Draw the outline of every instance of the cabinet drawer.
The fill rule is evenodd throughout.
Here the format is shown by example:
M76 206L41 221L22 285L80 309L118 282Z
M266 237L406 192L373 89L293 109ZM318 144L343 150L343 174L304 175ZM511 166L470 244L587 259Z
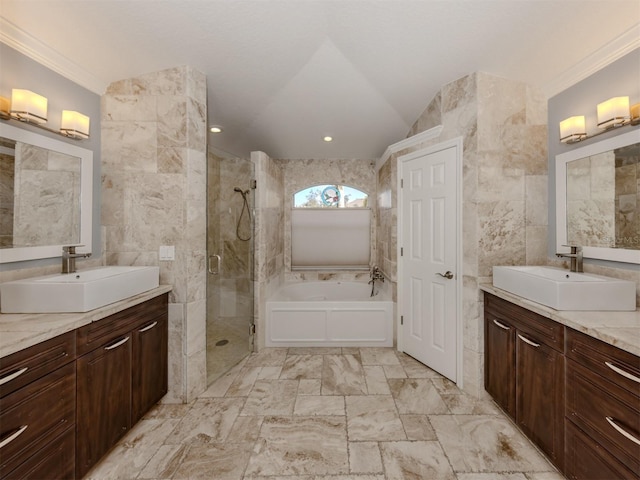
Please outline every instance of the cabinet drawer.
M485 293L485 318L487 314L494 316L499 320L504 320L515 326L519 330L528 334L558 351L563 352L564 346L564 326L559 323L516 305L490 294Z
M0 397L4 397L33 381L53 371L63 365L75 360L75 332L69 332L7 356L0 359Z
M601 445L612 455L634 472L640 471L640 399L626 390L585 368L572 360L567 360L567 375L566 416L596 442Z
M121 336L142 324L167 312L168 304L168 293L157 297L119 312L104 319L96 321L77 329L77 354L82 355L95 349Z
M630 353L582 333L568 328L567 333L567 344L566 353L567 357L572 359L615 384L640 397L640 358Z
M75 391L76 387L75 362L61 368L11 394L0 399L0 444L4 444L0 451L0 477L4 478L5 474L12 471L43 448L75 423Z
M566 443L565 474L569 480L601 480L608 479L631 480L638 480L640 477L626 468L609 453L574 425L567 418L566 422Z
M75 430L72 426L42 449L37 452L34 456L7 475L2 477L8 480L73 480L75 476Z

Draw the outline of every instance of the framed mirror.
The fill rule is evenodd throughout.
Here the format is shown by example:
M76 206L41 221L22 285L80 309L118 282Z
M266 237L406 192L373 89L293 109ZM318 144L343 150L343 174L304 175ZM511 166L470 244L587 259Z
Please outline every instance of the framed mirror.
M62 245L84 245L76 251L83 253L91 252L92 237L93 151L6 124L0 122L0 263L62 256Z
M556 252L569 253L567 245L582 245L584 257L640 264L640 130L636 129L556 156Z

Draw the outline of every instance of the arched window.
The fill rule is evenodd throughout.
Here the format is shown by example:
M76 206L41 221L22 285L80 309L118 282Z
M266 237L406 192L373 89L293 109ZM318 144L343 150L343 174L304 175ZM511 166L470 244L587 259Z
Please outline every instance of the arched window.
M362 191L352 187L344 185L322 184L308 187L299 191L294 194L293 203L294 208L368 208L368 194Z

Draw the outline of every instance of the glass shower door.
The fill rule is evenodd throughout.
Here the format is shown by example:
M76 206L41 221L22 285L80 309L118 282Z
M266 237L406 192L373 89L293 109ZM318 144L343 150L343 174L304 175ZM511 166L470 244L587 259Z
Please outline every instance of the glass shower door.
M207 379L209 385L235 365L253 350L253 297L254 239L253 224L254 190L253 186L254 170L252 162L209 147L208 160L208 183L207 187L208 203L207 253L208 257L207 274Z

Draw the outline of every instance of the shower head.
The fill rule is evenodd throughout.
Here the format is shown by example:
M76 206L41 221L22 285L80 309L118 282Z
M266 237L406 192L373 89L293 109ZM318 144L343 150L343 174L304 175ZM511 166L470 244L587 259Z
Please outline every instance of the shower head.
M236 192L243 193L242 189L239 187L235 187L234 190Z

